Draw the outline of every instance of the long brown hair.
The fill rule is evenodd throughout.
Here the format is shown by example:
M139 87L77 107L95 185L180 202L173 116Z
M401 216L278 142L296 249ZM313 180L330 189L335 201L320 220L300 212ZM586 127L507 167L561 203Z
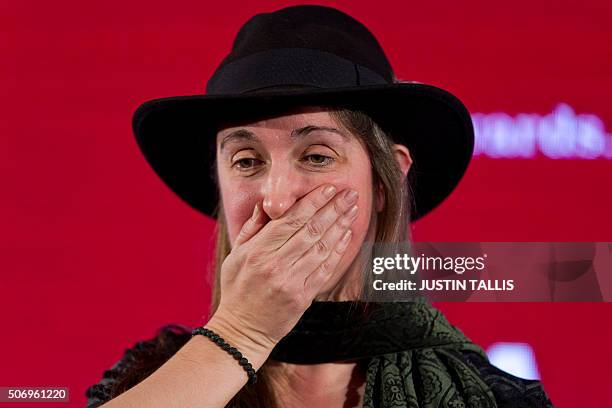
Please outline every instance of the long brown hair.
M408 192L409 184L403 179L403 175L394 155L392 135L382 129L366 113L348 109L322 106L330 115L332 119L364 143L370 158L373 192L380 191L384 199L384 206L381 212L373 213L376 223L375 242L397 242L409 240L409 228L410 196ZM177 351L190 337L190 330L184 326L173 325L161 328L153 346L139 358L133 359L135 364L117 380L113 392L115 396L137 384L158 368ZM274 380L269 371L267 362L258 370L258 380L256 384L243 387L226 406L238 408L277 408L278 404L272 384ZM221 265L231 250L223 208L223 204L220 199L217 207L216 244L214 267L214 281L209 312L209 317L215 313L221 297L220 276Z

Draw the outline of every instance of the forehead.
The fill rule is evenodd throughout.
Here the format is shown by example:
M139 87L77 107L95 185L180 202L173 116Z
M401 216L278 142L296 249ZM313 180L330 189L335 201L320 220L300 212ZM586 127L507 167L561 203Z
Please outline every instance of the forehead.
M310 125L315 126L335 128L340 130L341 126L333 120L328 111L322 107L300 107L289 112L265 117L248 120L229 122L220 125L217 131L217 141L220 142L224 137L241 128L247 127L271 130L293 131L294 129Z

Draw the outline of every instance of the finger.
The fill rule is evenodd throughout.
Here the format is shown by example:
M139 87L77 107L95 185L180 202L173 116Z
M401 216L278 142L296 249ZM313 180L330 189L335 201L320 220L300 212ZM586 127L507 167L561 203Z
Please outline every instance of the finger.
M273 245L275 250L279 248L308 222L313 215L332 199L336 192L336 187L330 184L325 184L320 186L306 195L297 202L282 216L268 223L265 228L268 242Z
M322 238L325 233L336 223L342 228L349 227L352 217L341 219L352 207L357 202L358 194L355 190L347 189L338 194L320 210L297 232L279 249L279 254L290 266L300 258L318 241Z
M342 248L341 239L349 228L357 215L357 206L353 206L353 208L343 215L308 251L291 266L292 280L294 275L302 277L304 279L316 269L321 268L327 270L333 270L336 265L330 265L327 261L328 257L337 249L338 245Z
M334 273L350 242L352 237L352 231L347 229L342 236L327 258L322 262L305 278L304 285L304 290L309 299L314 299L319 293L321 288L329 281L333 278L337 279L339 277Z
M233 249L245 243L259 231L266 223L266 216L260 208L257 202L251 217L244 223L239 233L234 242Z

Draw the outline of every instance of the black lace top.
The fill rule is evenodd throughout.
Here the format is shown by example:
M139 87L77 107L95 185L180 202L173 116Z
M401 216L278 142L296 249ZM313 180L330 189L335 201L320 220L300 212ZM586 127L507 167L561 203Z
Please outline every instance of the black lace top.
M87 408L97 407L137 384L124 383L125 376L134 370L141 370L153 372L179 350L191 337L191 329L185 326L174 324L169 324L158 329L156 336L151 339L135 343L133 347L125 350L122 358L111 367L103 372L101 380L86 390ZM154 360L162 364L146 363Z

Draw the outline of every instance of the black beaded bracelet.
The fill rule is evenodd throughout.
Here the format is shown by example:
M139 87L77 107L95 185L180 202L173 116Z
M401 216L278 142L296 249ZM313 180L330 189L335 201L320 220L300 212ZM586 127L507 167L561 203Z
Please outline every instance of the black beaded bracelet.
M248 376L248 384L253 384L257 382L257 375L250 362L235 348L231 346L222 338L217 334L211 330L207 328L203 327L198 327L192 331L192 336L198 335L202 335L212 340L215 344L219 345L222 349L226 351L235 359L236 359L246 372Z

